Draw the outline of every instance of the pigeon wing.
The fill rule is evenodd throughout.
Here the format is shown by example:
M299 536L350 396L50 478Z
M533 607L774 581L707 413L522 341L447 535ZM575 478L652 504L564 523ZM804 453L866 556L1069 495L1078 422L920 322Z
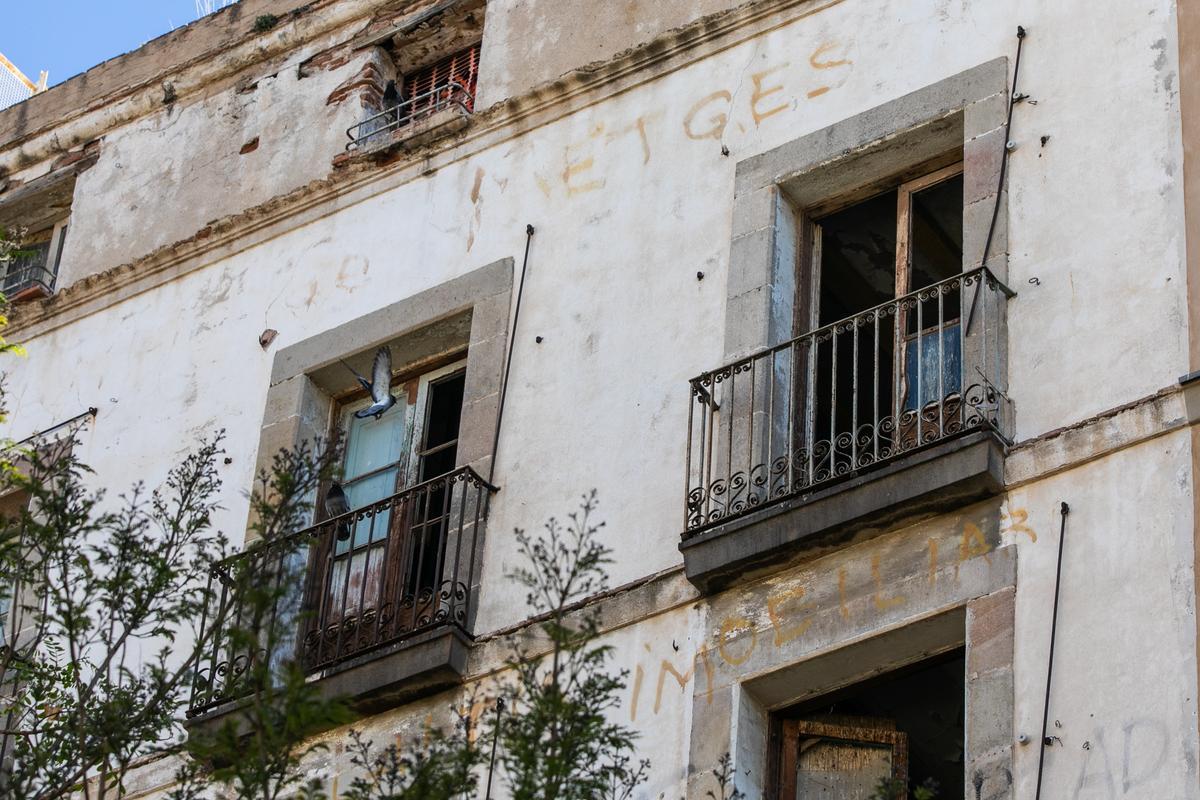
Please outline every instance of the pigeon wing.
M378 349L373 363L371 393L374 404L385 403L390 395L390 386L392 374L392 364L390 350L387 346Z

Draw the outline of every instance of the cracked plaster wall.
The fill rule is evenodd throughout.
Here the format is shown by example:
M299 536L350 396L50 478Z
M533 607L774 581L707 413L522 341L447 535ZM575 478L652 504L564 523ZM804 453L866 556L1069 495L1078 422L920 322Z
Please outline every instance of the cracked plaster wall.
M337 68L308 70L301 80L297 63L288 63L269 74L232 85L200 102L167 106L157 113L105 135L98 164L79 178L72 210L72 228L63 257L62 285L132 260L155 249L190 236L210 222L284 194L328 173L331 159L347 144L346 129L367 115L356 94L332 105L325 102L331 93L377 57L368 49Z
M616 558L611 580L618 585L679 565L688 378L722 363L735 163L1015 50L1016 24L1029 28L1020 87L1039 102L1017 107L1009 185L1009 278L1020 295L1009 304L1010 385L1021 438L1032 437L1158 391L1187 371L1180 168L1173 4L1165 0L1092 4L997 0L846 0L456 162L27 342L31 357L10 366L10 433L17 438L97 404L101 410L80 451L114 493L133 475L156 481L202 435L225 427L228 456L219 525L234 532L244 523L274 351L523 250L525 223L536 225L497 469L500 484L489 523L479 630L491 631L521 620L525 610L503 575L515 565L514 526L534 528L594 485ZM1060 500L1073 504L1057 662L1069 679L1057 685L1054 713L1068 731L1048 762L1051 797L1196 797L1195 617L1189 445L1184 434L1169 434L1012 491L1004 503L1017 553L1015 719L1020 732L1039 720ZM640 703L652 706L664 658L686 674L687 661L670 646L715 645L726 620L684 600L675 611L655 615L658 597L646 599L642 618L612 636L622 667L646 669ZM649 796L683 786L693 682L678 691L669 672L664 685L685 702L636 717L656 769ZM115 213L116 226L165 226L184 200L161 203L171 188L145 184L135 214ZM410 730L449 695L373 719L377 731ZM1027 749L1016 756L1016 796L1027 797L1036 766ZM874 549L844 555L868 587ZM725 647L736 660L754 637L736 624ZM296 149L341 130L288 130ZM140 159L138 131L114 149ZM837 569L822 573L824 592L836 597ZM257 344L264 327L280 331L271 350ZM617 715L633 718L632 687ZM227 141L232 164L247 135ZM230 120L225 133L262 134ZM767 647L775 633L761 627L755 647ZM241 186L224 175L206 191ZM873 631L865 616L845 636ZM94 182L97 205L112 190ZM930 529L918 525L909 535L920 543ZM737 594L717 603L739 610Z

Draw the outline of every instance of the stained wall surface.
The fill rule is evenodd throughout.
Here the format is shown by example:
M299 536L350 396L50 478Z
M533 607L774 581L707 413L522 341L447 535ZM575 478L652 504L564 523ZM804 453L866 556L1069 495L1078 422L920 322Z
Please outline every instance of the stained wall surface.
M503 258L522 256L526 224L535 225L495 477L503 488L490 507L478 633L518 624L526 612L505 576L517 563L513 528L534 528L595 487L615 558L613 586L679 571L689 377L721 365L734 177L737 162L993 59L1015 56L1017 24L1027 28L1018 87L1033 99L1015 108L1007 184L1008 304L1008 379L1022 470L1002 502L1007 521L986 550L943 548L947 569L1011 545L1016 559L1015 695L1007 707L1018 733L1038 736L1061 501L1072 504L1056 667L1052 715L1062 723L1061 744L1047 751L1049 797L1198 797L1191 447L1178 400L1103 424L1084 442L1040 439L1173 386L1188 369L1175 9L1169 0L1050 4L1031 0L812 0L770 4L769 22L670 62L640 62L642 70L564 102L551 115L456 138L444 153L378 167L383 177L243 248L230 247L166 283L58 325L42 322L24 337L31 357L8 366L10 434L18 438L95 405L100 410L82 448L100 483L118 488L133 475L156 481L203 436L226 430L222 528L243 529L274 351ZM78 278L195 232L241 197L258 202L301 185L340 152L346 117L325 101L339 75L302 79L282 70L247 96L231 85L196 105L159 112L105 133L100 162L79 178L67 259ZM760 587L708 601L686 594L670 609L648 605L610 640L632 680L619 715L639 728L654 769L646 797L687 791L694 695L709 659L773 646L776 624L764 613L771 589ZM589 15L579 3L500 1L487 10L482 96L496 103L729 3L619 3ZM899 603L876 616L870 580L873 559L889 552L882 537L788 574L803 585L835 581L842 566L867 576L862 613L827 631L809 654L908 620ZM372 731L407 730L452 698L443 695L371 720ZM1036 747L1015 747L1012 797L1029 796L1036 769ZM750 626L729 628L719 609L740 603ZM916 597L928 590L917 581L902 591L887 583L880 598ZM886 535L926 540L919 525ZM266 351L258 343L264 328L280 332ZM237 153L255 135L257 150Z

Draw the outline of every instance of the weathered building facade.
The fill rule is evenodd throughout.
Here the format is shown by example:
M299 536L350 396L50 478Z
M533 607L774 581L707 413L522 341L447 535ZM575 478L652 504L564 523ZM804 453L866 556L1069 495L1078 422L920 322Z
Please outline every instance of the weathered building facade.
M611 593L594 599L629 684L619 715L638 730L652 770L642 797L704 797L721 754L731 753L746 795L860 797L863 783L891 770L942 781L943 797L1030 798L1061 798L1200 797L1195 563L1200 350L1199 13L1171 0L1048 3L1004 0L717 0L587 3L574 0L246 0L0 112L0 227L26 229L34 254L9 267L12 331L32 357L8 368L15 439L95 407L80 453L106 484L161 475L205 433L227 430L222 527L245 530L252 476L280 447L347 430L346 485L355 508L372 508L342 545L326 534L322 630L296 632L320 682L359 697L368 734L412 731L498 673L527 612L505 575L515 565L514 527L533 527L596 487L615 558ZM365 375L379 346L389 345L400 408L376 419L353 416L367 404L341 359ZM225 698L215 676L194 701L192 720L219 715ZM140 769L137 786L151 796L169 786L169 758ZM356 615L376 625L361 654L335 633ZM311 767L343 785L351 770L335 747ZM1040 744L1056 608L1048 745ZM410 604L380 622L389 591ZM400 536L387 514L419 519Z

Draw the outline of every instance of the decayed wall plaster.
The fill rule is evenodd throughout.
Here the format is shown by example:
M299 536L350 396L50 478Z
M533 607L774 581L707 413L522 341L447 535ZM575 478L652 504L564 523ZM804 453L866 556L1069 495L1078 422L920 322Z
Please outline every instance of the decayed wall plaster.
M722 363L737 163L990 61L1013 56L1016 24L1029 28L1020 81L1039 103L1017 107L1009 187L1009 276L1020 295L1009 304L1010 381L1023 446L1008 461L1013 481L992 538L938 539L939 591L959 591L975 569L987 573L1016 551L1013 731L1035 735L1040 715L1060 501L1072 503L1059 643L1053 713L1063 724L1062 745L1047 753L1048 797L1196 797L1195 637L1190 452L1177 394L1159 394L1186 370L1184 269L1177 223L1182 217L1175 55L1171 49L1172 2L1108 2L1083 14L1072 4L842 1L821 7L802 3L752 40L705 54L695 62L626 87L592 106L585 96L569 101L570 114L394 168L389 183L297 211L294 223L208 252L175 279L28 338L31 359L10 366L12 432L17 438L95 404L101 409L83 452L101 480L117 489L126 474L155 480L205 432L228 429L220 525L237 531L245 513L275 352L523 251L526 223L536 224L497 473L505 488L492 503L478 631L483 635L518 623L525 613L504 577L516 558L510 531L565 512L579 492L598 486L616 585L667 574L609 638L631 678L619 715L638 727L655 768L647 793L680 794L686 786L700 652L732 655L772 670L819 643L799 637L774 655L769 591L747 590L699 603L677 576L688 377ZM830 623L828 645L874 635L926 606L928 573L892 572L884 542L925 546L946 521L934 520L858 544L840 556L860 591L860 615L841 616L836 562L800 564L779 579L812 594L777 607L784 632L804 624L807 598ZM369 720L379 738L414 730L459 695L443 695ZM1013 797L1031 796L1037 749L1013 751ZM150 205L114 217L113 226L151 225ZM501 645L487 640L471 673L482 680ZM755 629L726 628L725 607L755 621ZM875 614L879 602L903 596L913 603ZM258 343L265 327L280 331L267 352ZM1149 397L1080 428L1070 426ZM1095 107L1106 109L1106 125L1093 125Z

